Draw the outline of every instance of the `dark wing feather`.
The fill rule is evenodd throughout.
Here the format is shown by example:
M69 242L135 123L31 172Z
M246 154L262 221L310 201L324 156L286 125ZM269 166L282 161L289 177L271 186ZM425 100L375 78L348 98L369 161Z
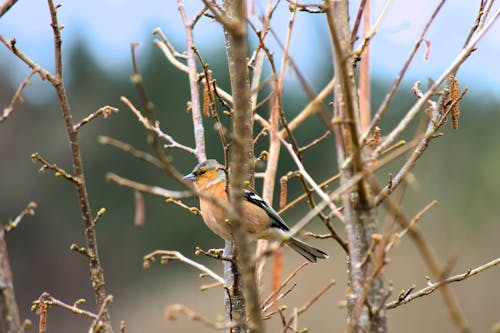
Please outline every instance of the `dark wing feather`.
M244 190L244 199L251 203L256 205L265 210L267 214L271 219L272 223L271 222L271 227L277 228L285 231L289 231L290 229L284 221L273 208L268 205L261 197L254 192L248 190Z

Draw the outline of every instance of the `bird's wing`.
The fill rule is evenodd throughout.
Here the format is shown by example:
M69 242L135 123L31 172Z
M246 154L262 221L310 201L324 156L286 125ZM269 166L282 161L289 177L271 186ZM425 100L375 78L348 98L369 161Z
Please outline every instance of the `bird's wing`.
M264 201L259 195L252 191L244 189L244 199L253 204L256 205L266 211L267 215L271 218L272 224L271 222L271 226L285 231L289 231L290 229L288 226L275 210Z

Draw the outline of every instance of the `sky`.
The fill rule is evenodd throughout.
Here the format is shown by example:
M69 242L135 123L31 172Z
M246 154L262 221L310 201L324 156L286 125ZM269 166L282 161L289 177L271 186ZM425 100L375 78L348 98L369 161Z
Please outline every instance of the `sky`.
M151 33L154 28L160 27L181 52L184 47L184 31L175 0L150 0L146 1L112 0L63 1L59 13L59 23L64 24L63 37L63 47L70 48L82 38L90 45L94 56L102 67L114 70L130 64L130 42L138 42L144 45L152 42L154 38ZM371 44L371 59L372 71L379 76L392 79L398 73L422 28L439 2L435 0L423 0L417 1L395 0L384 17ZM432 43L428 60L424 59L425 48L421 48L408 73L409 80L420 80L424 82L429 78L437 78L458 53L476 16L479 0L448 0L437 17L426 38ZM41 65L49 69L53 68L53 46L47 2L39 0L21 0L0 19L0 33L9 39L16 38L17 46ZM303 73L308 73L309 80L314 80L315 73L320 73L325 63L324 52L331 52L324 17L312 14L298 13L291 45L291 53ZM496 22L488 34L479 44L477 50L459 73L459 80L496 94L500 93L500 76L494 68L500 57L500 23ZM224 49L220 26L208 18L203 18L195 31L195 43L203 54ZM0 73L0 78L5 74L19 82L27 75L27 69L2 46L0 50L0 68L8 68L9 73ZM273 27L281 40L285 39L290 14L283 0L274 18ZM372 23L380 14L386 1L372 0ZM186 0L186 7L191 18L199 9L201 1ZM253 5L255 13L260 13L266 4L266 0L254 0ZM271 41L269 46L277 55L281 54L275 42ZM354 17L358 1L352 1L351 16ZM492 14L500 7L496 4L492 10Z

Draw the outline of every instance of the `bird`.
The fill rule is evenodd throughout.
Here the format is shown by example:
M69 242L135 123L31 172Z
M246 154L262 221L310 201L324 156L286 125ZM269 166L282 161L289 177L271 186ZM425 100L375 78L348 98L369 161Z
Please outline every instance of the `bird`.
M319 259L327 259L328 255L324 252L290 235L290 228L275 210L263 200L260 196L250 189L244 189L242 208L242 212L244 223L246 230L256 238L279 241L296 251L310 262L315 263ZM218 199L224 203L228 203L228 196L226 190L226 174L225 167L217 162L215 159L210 159L195 166L191 173L184 176L184 180L188 181L192 181L196 189L201 192L205 193ZM229 223L228 215L225 210L206 198L200 197L200 209L202 217L206 225L216 234L227 241L234 242Z

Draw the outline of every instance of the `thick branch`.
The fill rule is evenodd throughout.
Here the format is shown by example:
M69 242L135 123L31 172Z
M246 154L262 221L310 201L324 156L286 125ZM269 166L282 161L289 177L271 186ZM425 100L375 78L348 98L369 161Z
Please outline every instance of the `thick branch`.
M247 326L250 332L265 333L260 307L255 272L255 258L252 254L250 244L242 216L242 203L244 182L253 180L253 116L251 106L251 98L247 65L248 46L247 39L246 10L246 1L239 1L225 0L224 5L226 10L227 18L233 23L230 29L225 25L226 49L228 57L230 77L234 106L232 119L233 123L232 139L230 185L231 185L230 200L236 214L231 217L231 226L234 237L238 263L241 273L248 316Z

